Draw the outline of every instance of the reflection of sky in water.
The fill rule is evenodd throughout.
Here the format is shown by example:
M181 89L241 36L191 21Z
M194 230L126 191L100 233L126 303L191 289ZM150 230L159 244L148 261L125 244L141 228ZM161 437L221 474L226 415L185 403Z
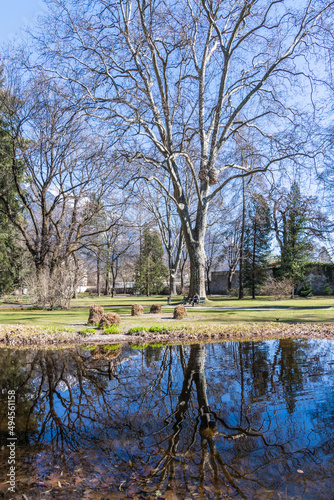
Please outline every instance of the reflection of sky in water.
M33 369L27 401L34 401L33 414L38 415L38 431L28 436L30 444L44 443L44 456L35 463L40 476L50 460L57 462L61 450L68 458L68 468L79 461L82 467L88 467L84 474L90 478L89 467L98 467L113 479L110 492L125 480L125 488L151 492L156 488L168 488L174 481L180 495L191 494L192 485L206 489L208 498L226 494L238 498L261 498L269 488L274 492L269 498L279 498L288 491L288 498L326 498L333 485L334 383L334 343L326 340L284 340L168 347L139 350L127 348L113 355L108 350L84 351L80 348L63 351L34 351L21 364L26 374L31 363ZM79 456L79 449L89 458L89 466Z

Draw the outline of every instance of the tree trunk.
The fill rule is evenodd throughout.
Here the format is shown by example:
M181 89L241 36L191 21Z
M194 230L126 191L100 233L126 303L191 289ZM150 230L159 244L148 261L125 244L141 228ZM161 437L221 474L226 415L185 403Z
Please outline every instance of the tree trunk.
M234 272L231 268L229 268L227 282L227 291L230 292L232 288L232 283Z
M204 240L203 242L191 245L188 249L189 256L190 260L190 284L189 295L193 296L196 292L200 297L206 297L205 280L205 270L206 258L204 244Z
M207 268L206 272L207 278L206 276L207 290L207 294L210 295L211 295L210 284L211 283L210 278L210 272Z
M252 265L252 299L255 299L255 274L256 254L256 248L257 228L256 221L255 219L254 226L253 245Z
M176 295L177 295L176 284L176 274L175 269L170 269L170 275L169 279L170 279L169 293L171 296Z
M184 294L184 274L185 262L187 261L184 261L180 267L180 273L181 289L181 294Z
M240 244L240 249L239 270L239 294L238 298L241 299L245 298L244 297L243 280L243 256L244 244L245 222L245 183L244 178L242 178L243 194L243 198L242 219L241 235Z
M100 255L98 250L97 259L97 294L99 298L101 294L101 281L100 277L101 273L100 266Z

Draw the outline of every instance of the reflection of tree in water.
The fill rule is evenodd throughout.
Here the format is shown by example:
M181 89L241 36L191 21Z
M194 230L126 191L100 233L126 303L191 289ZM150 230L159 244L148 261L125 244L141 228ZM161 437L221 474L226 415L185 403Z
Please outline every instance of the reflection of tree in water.
M22 351L20 358L12 351L8 349L0 349L0 386L2 390L0 392L0 444L7 443L8 429L8 421L7 416L8 406L7 402L8 390L15 390L15 414L16 424L19 429L16 433L18 440L18 446L26 442L27 433L33 433L37 431L38 426L37 415L27 421L26 416L29 412L31 407L31 399L33 396L33 389L29 386L30 372L27 368L29 355L27 351Z
M155 479L159 480L157 488L177 491L181 482L184 489L190 491L196 474L199 482L198 487L203 499L208 492L208 484L214 487L214 498L223 498L225 494L246 498L251 494L271 488L283 491L284 481L289 480L297 485L299 480L297 470L303 462L311 462L313 468L316 458L309 436L300 440L300 446L292 446L290 440L303 437L303 424L297 420L290 420L287 429L277 427L277 421L274 414L266 411L263 407L252 414L251 406L269 391L278 389L278 383L285 399L288 412L293 412L290 402L291 395L286 392L289 383L293 384L295 392L302 389L303 381L303 373L294 357L301 361L303 353L297 342L288 341L287 355L279 356L285 348L284 341L279 341L278 348L272 360L266 349L258 350L253 343L235 344L239 371L240 387L239 414L239 422L229 425L229 415L224 415L222 410L216 411L209 406L208 395L217 392L211 383L208 388L204 369L205 357L205 346L191 346L189 359L183 370L183 384L174 410L165 421L165 426L154 434L161 439L156 443L164 446L164 451L157 454L154 466L147 478L146 484ZM221 385L219 393L223 393L224 385ZM247 383L251 378L252 382L247 388ZM330 443L330 432L326 438ZM280 417L285 424L287 419Z
M301 463L317 461L317 444L299 438L304 426L296 419L290 418L286 410L280 416L270 409L270 397L287 398L286 386L292 384L296 392L301 389L308 372L297 365L303 356L303 344L299 342L276 341L270 355L267 343L234 343L223 345L199 345L166 347L136 352L131 348L120 356L121 349L101 347L85 351L79 348L70 350L35 351L17 356L17 378L13 381L19 391L26 390L26 428L41 417L37 434L27 434L31 444L43 443L48 446L44 462L62 463L62 467L70 472L79 464L88 482L99 469L99 479L111 491L124 488L131 497L141 491L172 490L183 495L199 490L201 498L223 498L227 495L240 498L249 498L270 488L284 491L283 481L299 482L294 475ZM5 387L13 372L10 364L2 381ZM291 415L297 410L286 398L286 406ZM328 432L323 436L329 444L333 432ZM206 354L210 355L210 363L205 372ZM299 442L291 446L291 435ZM314 418L322 418L314 412Z

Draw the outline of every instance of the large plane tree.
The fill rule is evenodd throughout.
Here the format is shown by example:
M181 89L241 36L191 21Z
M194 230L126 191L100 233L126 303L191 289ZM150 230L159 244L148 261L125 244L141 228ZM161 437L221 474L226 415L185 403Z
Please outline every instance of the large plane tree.
M232 179L265 171L289 158L297 158L308 146L311 126L306 117L308 99L304 97L311 92L312 60L326 33L333 2L314 0L302 0L295 4L287 0L82 0L49 0L50 11L42 21L40 32L37 36L43 56L39 64L67 82L71 100L92 116L101 118L119 133L118 156L124 172L124 180L141 177L164 190L176 206L189 255L191 269L190 292L205 296L205 238L208 210L213 198L230 187ZM163 181L167 176L173 182L171 191Z

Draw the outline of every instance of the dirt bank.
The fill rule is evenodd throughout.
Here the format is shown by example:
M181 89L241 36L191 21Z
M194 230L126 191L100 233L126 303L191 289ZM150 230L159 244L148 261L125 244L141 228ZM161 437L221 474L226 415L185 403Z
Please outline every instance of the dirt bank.
M166 330L161 333L157 332L138 332L130 335L125 332L121 334L106 335L101 332L95 334L85 335L81 334L77 331L56 331L21 325L0 325L0 347L24 347L74 345L82 345L122 343L148 344L153 343L171 343L205 341L234 340L260 340L289 337L298 338L321 338L334 339L334 324L304 323L291 324L275 323L250 323L235 325L215 325L205 326L201 325L191 326L177 330Z

